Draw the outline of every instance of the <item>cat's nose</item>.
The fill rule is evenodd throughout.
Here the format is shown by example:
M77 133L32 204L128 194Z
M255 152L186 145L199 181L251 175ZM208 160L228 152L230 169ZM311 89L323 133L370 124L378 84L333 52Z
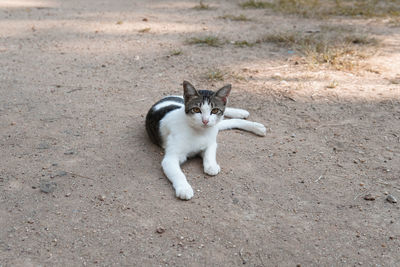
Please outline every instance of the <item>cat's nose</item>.
M203 124L206 125L207 125L209 121L206 119L202 119Z

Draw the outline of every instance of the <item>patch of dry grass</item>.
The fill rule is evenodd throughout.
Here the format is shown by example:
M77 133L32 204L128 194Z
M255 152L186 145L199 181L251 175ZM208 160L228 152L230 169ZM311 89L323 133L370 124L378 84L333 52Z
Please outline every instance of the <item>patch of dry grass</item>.
M172 50L169 55L170 56L178 56L182 54L182 50L176 49L174 50Z
M243 8L264 8L271 9L276 12L298 15L304 17L323 18L333 16L367 17L396 17L400 16L400 0L273 0L269 2L251 0L238 4Z
M247 40L234 41L230 41L219 38L220 37L209 35L211 36L197 37L193 37L186 40L186 44L197 45L195 44L201 45L205 45L215 47L220 47L227 44L231 44L238 47L251 47L255 45L257 43L246 41Z
M374 17L399 16L400 16L400 1L396 0L368 0L358 1L354 0L350 1L340 0L335 0L335 8L329 12L328 10L327 14L332 13L331 15L351 16Z
M281 46L285 46L289 49L296 51L304 57L308 64L315 65L326 64L338 70L352 70L359 65L360 60L367 58L371 54L369 49L376 46L380 43L376 39L371 37L366 34L356 32L351 28L328 26L321 26L319 31L307 33L301 32L291 31L271 33L266 35L258 41L259 43L266 42L278 44Z
M400 17L394 17L393 19L393 17L389 19L388 24L391 27L400 27Z
M246 77L236 72L233 72L230 74L231 78L235 79L237 81L246 81Z
M274 4L269 2L260 1L256 0L250 0L243 2L239 3L239 6L243 8L251 8L256 9L269 8L273 8Z
M334 89L335 88L339 85L337 81L333 80L334 81L330 81L330 82L327 86L326 84L326 88L330 89Z
M237 41L233 42L234 45L240 47L251 47L255 45L255 43L252 43L245 40L241 41Z
M199 10L208 10L213 9L209 6L211 5L206 4L202 1L200 1L199 4L194 7L194 9Z
M215 68L217 69L209 69L203 76L206 80L211 81L223 81L225 76L225 74L222 70Z
M224 44L224 43L221 39L216 36L215 36L209 35L211 36L198 37L194 37L186 40L187 44L193 44L206 45L214 47L218 47Z
M400 76L396 77L393 78L389 79L388 79L391 84L396 84L396 85L400 84Z
M244 15L242 14L241 14L237 16L229 14L226 15L218 17L222 19L228 19L234 21L249 21L252 19L250 19Z
M150 32L151 28L147 27L148 28L144 28L137 31L140 33L146 33Z

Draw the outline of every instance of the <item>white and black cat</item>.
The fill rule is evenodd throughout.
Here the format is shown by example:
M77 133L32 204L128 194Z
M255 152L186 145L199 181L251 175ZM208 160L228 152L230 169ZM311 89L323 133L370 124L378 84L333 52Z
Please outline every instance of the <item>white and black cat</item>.
M220 167L216 161L217 135L220 130L230 129L235 128L245 130L264 137L266 133L266 128L262 124L250 121L244 120L249 114L246 110L226 107L227 99L231 90L231 85L227 85L215 92L207 90L197 90L188 81L183 81L184 97L176 96L169 96L164 98L152 106L146 117L146 129L151 141L165 149L165 155L162 161L162 167L165 174L172 184L176 192L176 196L181 199L190 200L193 196L193 190L179 166L189 157L200 155L203 159L204 172L209 175L217 175L220 171ZM233 119L224 120L224 115Z

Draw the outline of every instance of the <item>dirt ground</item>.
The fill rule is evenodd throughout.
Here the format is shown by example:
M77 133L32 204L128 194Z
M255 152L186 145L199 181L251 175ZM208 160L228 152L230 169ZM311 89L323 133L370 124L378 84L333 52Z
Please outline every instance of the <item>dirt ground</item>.
M57 0L12 0L0 2L0 266L165 266L358 266L400 266L400 204L386 201L388 194L400 200L400 30L383 19L346 18L310 19L278 14L261 9L241 9L236 1L210 1L211 10L196 10L197 1ZM191 201L178 201L170 184L161 171L162 151L150 142L145 132L144 118L150 106L163 95L181 93L184 78L201 89L214 89L232 82L231 106L250 110L250 120L264 123L268 129L266 138L235 130L220 133L217 159L223 171L213 178L203 174L201 161L195 158L182 166L196 193ZM293 29L303 32L317 30L321 24L353 26L380 40L380 45L366 61L372 67L349 71L339 71L323 65L311 67L298 61L300 55L284 46L262 43L249 47L239 47L229 42L218 47L187 44L187 38L214 35L229 41L245 40L254 41L264 34L278 30ZM244 14L251 21L236 21L218 18L227 14ZM225 76L219 80L209 80L212 70L221 70Z

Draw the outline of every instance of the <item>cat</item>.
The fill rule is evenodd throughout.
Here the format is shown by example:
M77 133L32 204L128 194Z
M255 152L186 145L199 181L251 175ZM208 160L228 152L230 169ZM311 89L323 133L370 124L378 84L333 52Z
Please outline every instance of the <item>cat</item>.
M165 154L161 165L165 174L175 189L176 197L184 200L188 200L192 198L194 194L192 189L180 167L188 158L198 155L202 157L203 161L204 172L209 175L217 175L220 171L220 167L217 163L216 159L217 141L217 135L220 130L223 130L235 128L251 132L262 137L266 135L266 128L260 123L245 120L249 115L248 111L241 109L226 107L231 89L231 85L226 85L215 92L208 90L196 90L194 86L187 81L183 81L183 86L184 92L183 97L179 96L169 96L165 97L153 105L150 109L146 117L146 130L152 142L165 149ZM224 120L224 115L233 119Z

